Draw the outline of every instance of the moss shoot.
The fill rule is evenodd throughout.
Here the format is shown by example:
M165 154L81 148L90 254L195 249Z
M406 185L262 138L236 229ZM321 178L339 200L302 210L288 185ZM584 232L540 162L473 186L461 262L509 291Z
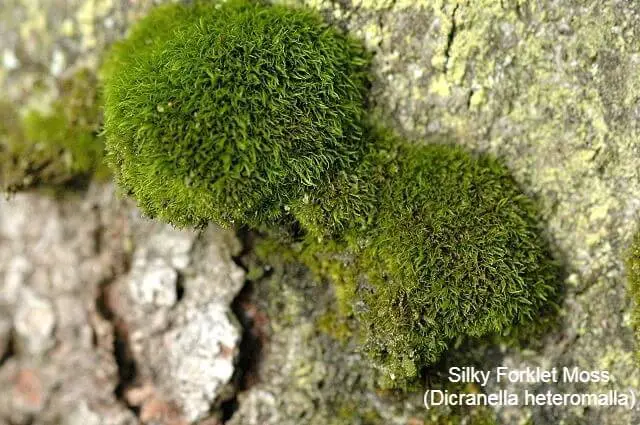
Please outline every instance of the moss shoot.
M234 222L256 226L280 221L290 202L324 184L330 176L356 164L362 143L361 126L367 77L368 56L359 44L326 24L315 14L302 10L237 0L220 4L200 2L194 6L170 5L158 8L135 25L129 37L114 47L103 68L105 91L105 129L109 162L121 186L136 199L145 214L179 225L198 225L212 220L221 224Z
M104 145L99 133L101 122L100 104L95 77L83 69L70 78L60 82L60 96L46 112L31 110L22 115L9 104L0 104L0 187L3 191L12 192L38 186L75 185L95 175L102 176L108 174L102 164Z

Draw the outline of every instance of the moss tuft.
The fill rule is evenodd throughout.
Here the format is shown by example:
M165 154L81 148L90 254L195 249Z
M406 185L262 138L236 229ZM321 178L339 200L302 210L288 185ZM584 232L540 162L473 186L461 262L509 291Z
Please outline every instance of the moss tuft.
M109 162L124 190L134 196L145 214L182 226L214 221L220 224L237 223L258 226L281 221L292 201L324 184L329 177L356 164L362 147L361 125L369 59L360 44L327 25L314 13L281 6L271 6L240 0L221 3L199 3L194 6L170 5L157 8L135 26L127 39L115 45L103 68L105 87L105 129Z
M522 194L505 166L495 159L485 155L475 157L460 148L443 145L428 145L423 147L404 146L400 152L399 173L380 192L381 202L378 219L367 235L366 243L360 254L359 265L367 277L368 285L357 289L357 295L366 306L359 315L366 335L366 349L388 372L392 379L399 382L416 377L422 365L435 363L450 341L460 337L476 337L508 331L513 325L536 322L541 311L548 309L556 297L558 269L541 235L537 213L532 201Z
M68 79L61 81L59 88L60 96L50 107L47 112L31 110L22 116L10 104L0 104L0 188L5 191L12 192L38 186L75 185L95 175L104 176L108 174L102 164L104 144L99 134L101 119L99 99L96 80L89 71L83 70Z
M513 325L539 323L539 314L555 306L557 268L541 235L534 203L522 194L506 167L494 158L440 143L416 147L368 124L363 117L367 58L360 45L324 24L316 15L300 10L234 0L223 4L170 5L158 8L138 24L127 39L115 46L103 69L106 102L105 113L108 159L122 188L134 196L145 214L179 225L238 223L273 230L292 229L293 245L285 254L299 259L334 282L341 315L358 318L364 349L384 373L389 386L408 388L428 365L434 364L452 341L508 332ZM318 325L346 339L352 329L342 326L332 329L324 318Z
M559 268L549 252L548 245L542 236L535 204L521 192L506 167L494 158L484 155L475 156L458 147L440 144L416 146L395 140L394 160L384 167L392 172L371 187L375 218L363 228L360 223L330 240L318 238L315 226L297 249L298 257L320 275L330 278L334 283L342 314L359 318L363 348L386 374L385 386L408 387L420 374L424 366L434 364L451 342L461 339L513 333L514 327L535 328L544 324L559 295L558 281ZM351 197L331 197L331 204L349 203ZM330 215L316 214L331 224ZM361 177L376 175L369 171Z

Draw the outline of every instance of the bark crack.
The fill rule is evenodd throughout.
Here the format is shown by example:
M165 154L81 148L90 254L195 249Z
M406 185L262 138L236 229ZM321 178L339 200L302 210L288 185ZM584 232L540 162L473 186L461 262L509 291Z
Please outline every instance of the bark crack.
M228 423L239 408L238 394L248 390L259 381L259 367L263 353L265 337L261 330L261 323L265 318L252 302L252 296L254 289L254 283L250 280L246 280L243 287L233 300L231 308L242 328L242 336L239 348L239 352L232 381L235 391L231 397L221 403L220 408L222 415L222 423ZM241 242L242 251L232 258L234 263L246 271L247 267L243 259L252 252L255 235L246 230L240 230L237 235Z
M449 31L447 35L447 41L444 52L445 60L445 73L448 68L450 57L452 45L458 29L456 21L456 15L460 5L458 3L454 8L451 17L451 26Z

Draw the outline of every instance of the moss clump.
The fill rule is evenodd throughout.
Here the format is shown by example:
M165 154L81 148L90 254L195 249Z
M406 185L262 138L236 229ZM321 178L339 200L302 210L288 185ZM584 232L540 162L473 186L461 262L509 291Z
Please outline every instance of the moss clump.
M360 225L341 233L336 239L327 241L311 233L298 249L300 259L321 275L329 277L336 284L336 292L342 312L359 320L364 349L387 376L384 386L409 387L425 365L433 365L451 342L463 338L509 333L516 325L536 326L545 322L542 313L553 310L560 290L556 284L559 270L542 235L534 202L522 194L506 167L494 158L484 155L475 156L457 147L440 144L413 146L396 140L393 166L387 165L387 178L375 186L375 219L363 229ZM377 175L369 170L362 177ZM335 204L341 203L339 197L331 200Z
M541 236L534 204L522 194L506 168L498 161L485 155L475 157L460 148L442 145L430 145L422 147L404 146L400 154L399 172L380 192L381 203L376 223L367 234L367 241L359 256L359 265L368 278L368 288L356 291L366 307L359 315L367 337L366 350L397 380L416 377L422 365L434 363L450 341L460 337L476 337L507 331L512 325L534 322L540 312L552 303L557 292L554 282L558 271Z
M144 213L178 225L196 225L212 220L222 224L234 222L256 226L280 222L291 201L325 184L329 177L356 164L362 147L361 126L367 77L368 58L360 44L344 36L310 12L279 6L233 0L222 4L199 3L194 6L171 5L157 8L135 26L129 37L115 46L103 69L105 88L105 129L109 162L121 186L135 197Z
M102 164L104 144L98 133L101 125L100 103L95 78L84 69L68 79L61 81L59 87L60 95L47 112L32 110L21 116L10 104L0 105L0 188L5 191L12 192L36 186L65 185L76 184L96 174L105 175L106 171Z
M137 25L129 38L116 46L105 66L106 128L109 160L122 187L133 195L146 213L179 225L199 225L211 220L221 223L236 222L269 229L285 227L283 218L296 220L298 243L293 252L318 272L333 279L342 313L359 319L365 349L384 373L390 386L408 387L455 340L506 332L516 324L536 324L539 313L554 304L557 268L541 235L533 202L523 195L505 167L496 159L440 143L417 147L398 139L390 133L366 126L362 114L366 58L359 45L323 24L315 15L293 9L235 1L220 5L162 6Z
M626 269L629 291L634 303L632 321L638 341L640 341L640 231L634 237L626 261ZM640 360L640 349L638 357Z

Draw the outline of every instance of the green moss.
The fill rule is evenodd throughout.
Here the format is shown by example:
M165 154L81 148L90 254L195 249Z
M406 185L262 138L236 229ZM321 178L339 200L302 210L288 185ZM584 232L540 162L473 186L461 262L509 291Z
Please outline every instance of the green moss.
M345 343L352 337L353 333L351 326L352 324L345 316L334 310L331 310L326 312L317 319L316 324L318 330L332 337L339 342Z
M329 425L342 425L346 424L369 425L374 425L383 424L384 421L376 410L371 409L367 410L360 406L356 405L353 403L347 403L344 405L338 407L335 418L331 421Z
M510 332L516 324L532 327L540 322L540 313L553 308L558 293L556 282L558 269L541 234L534 202L523 195L503 163L488 155L476 155L441 142L417 147L367 123L362 115L367 58L359 45L322 22L316 15L290 8L234 1L222 4L172 5L158 8L138 24L127 39L115 46L104 68L108 159L122 188L134 196L145 213L179 225L200 225L212 220L222 224L234 222L267 229L292 229L292 246L279 253L298 259L334 283L341 320L357 319L364 350L384 374L384 385L407 388L417 381L426 366L434 364L451 342ZM352 329L341 325L333 329L325 317L316 324L346 339Z
M398 172L398 152L401 141L390 132L370 125L366 130L367 144L361 153L359 163L348 170L343 170L332 179L312 193L305 194L303 197L292 203L291 211L297 222L301 224L307 233L321 241L325 239L351 240L375 225L379 207L379 190Z
M199 3L194 6L171 5L157 8L135 26L129 37L115 46L102 68L105 85L105 130L107 137L108 160L124 190L134 196L145 214L179 225L197 225L209 221L225 224L233 222L258 226L281 222L291 202L325 184L331 176L356 164L362 147L361 126L367 77L368 56L359 44L326 24L315 14L299 9L235 0L224 3Z
M640 341L640 231L634 237L632 244L630 248L626 263L626 270L628 282L628 288L634 303L632 322L634 328L637 336L637 340ZM638 358L640 361L640 350L638 350Z
M359 321L363 348L385 373L384 386L407 387L419 376L424 366L434 364L445 349L455 340L513 333L512 339L521 335L513 329L528 329L527 334L544 325L559 296L557 263L553 260L541 232L534 202L523 195L506 167L488 155L475 156L458 147L436 144L418 147L390 139L395 145L393 159L384 168L394 170L370 186L374 219L365 225L356 220L352 228L329 240L318 237L316 227L310 225L308 238L297 247L298 258L318 274L330 278L335 284L338 302L344 316L355 316ZM331 205L354 204L353 197L332 192ZM332 214L318 214L326 221L331 221ZM362 180L377 173L369 171L361 175ZM357 169L352 178L359 180ZM325 195L320 193L318 206Z
M558 271L541 236L534 204L522 194L506 168L499 161L484 155L475 157L460 148L442 145L432 145L421 147L406 146L402 151L399 174L380 191L381 203L378 221L367 236L368 242L360 255L360 265L368 277L369 286L358 294L367 307L359 316L367 335L366 350L388 370L391 378L398 381L416 376L421 366L435 362L451 340L461 336L474 337L503 332L516 324L534 322L556 297Z
M95 78L88 71L82 70L69 79L61 81L59 89L60 95L47 112L32 110L21 116L11 105L6 104L0 105L0 185L3 190L12 192L36 186L43 186L76 184L93 176L103 177L108 174L102 165L103 139L98 135L101 119L100 109Z

